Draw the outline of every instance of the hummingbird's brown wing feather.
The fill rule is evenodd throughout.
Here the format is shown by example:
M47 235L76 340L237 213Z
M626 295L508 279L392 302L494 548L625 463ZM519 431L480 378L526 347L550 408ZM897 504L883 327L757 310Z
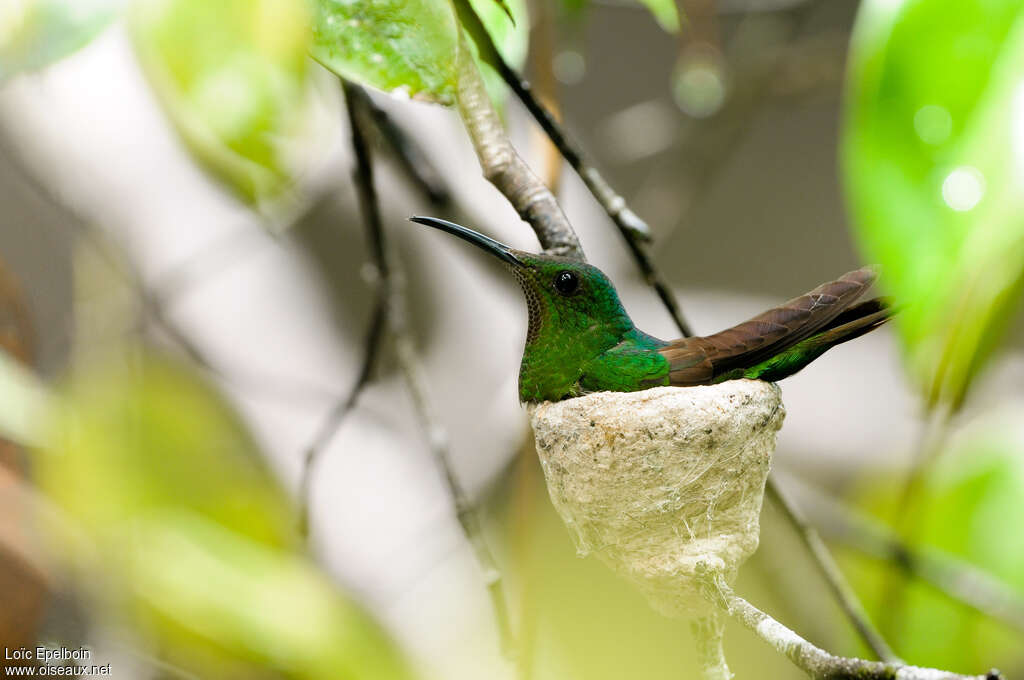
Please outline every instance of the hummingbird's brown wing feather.
M854 312L851 307L876 278L876 273L872 268L867 267L847 273L838 279L821 285L813 290L730 328L709 336L678 339L659 351L669 361L671 385L692 385L712 383L716 377L733 369L752 366L791 347L833 324L845 312ZM850 320L872 313L878 305L885 305L880 301L872 301L861 304L874 306L850 315Z

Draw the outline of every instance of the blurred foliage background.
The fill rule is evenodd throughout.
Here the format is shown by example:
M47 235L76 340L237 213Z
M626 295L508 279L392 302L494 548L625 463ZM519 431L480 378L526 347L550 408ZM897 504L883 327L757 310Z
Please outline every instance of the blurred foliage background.
M525 323L518 292L493 268L403 223L409 213L431 213L471 224L521 248L536 249L524 224L484 180L452 105L458 94L457 56L470 49L516 146L562 201L591 258L613 277L638 325L666 338L675 333L607 219L463 30L450 0L9 0L0 7L0 430L0 634L4 646L89 646L115 677L578 678L678 678L698 674L688 623L663 618L593 559L580 560L551 508L513 386ZM712 332L866 261L882 264L881 288L903 309L893 326L830 354L783 386L788 413L775 470L823 535L887 641L908 662L968 673L998 667L1010 678L1024 674L1024 364L1020 296L1024 266L1024 10L1012 0L820 2L816 0L471 0L504 60L523 73L653 232L652 255L699 333ZM365 393L313 467L308 500L301 482L306 454L360 372L379 270L370 265L352 178L353 155L338 75L370 89L371 147L388 245L394 252L433 422L420 426L422 407L404 386L393 343L385 342ZM868 656L787 519L769 502L763 512L761 549L741 573L738 591L792 628L835 654ZM484 521L485 539L496 554L518 648L514 662L503 656L485 583L431 449L442 448ZM796 669L741 628L728 627L725 652L737 677L801 677ZM298 531L300 507L309 501L309 540Z

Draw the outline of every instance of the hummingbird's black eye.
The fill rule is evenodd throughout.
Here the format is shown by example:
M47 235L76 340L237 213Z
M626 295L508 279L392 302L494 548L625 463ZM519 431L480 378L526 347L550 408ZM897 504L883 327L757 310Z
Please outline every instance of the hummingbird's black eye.
M570 270L562 270L555 275L554 281L554 285L557 291L561 294L567 296L576 292L579 286L579 279L576 273Z

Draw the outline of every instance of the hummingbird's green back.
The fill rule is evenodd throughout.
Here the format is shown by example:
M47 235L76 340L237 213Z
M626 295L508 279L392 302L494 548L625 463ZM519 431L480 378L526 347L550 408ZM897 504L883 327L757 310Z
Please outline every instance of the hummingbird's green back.
M637 330L622 305L613 285L598 268L562 258L516 252L521 266L512 266L526 297L529 314L527 337L519 377L520 399L525 402L555 400L600 390L633 391L659 384L668 384L668 362L656 352L665 343Z

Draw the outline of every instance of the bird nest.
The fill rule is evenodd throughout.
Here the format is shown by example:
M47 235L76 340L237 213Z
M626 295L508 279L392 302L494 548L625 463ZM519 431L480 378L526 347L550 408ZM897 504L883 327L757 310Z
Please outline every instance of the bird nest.
M778 386L760 381L738 380L711 386L657 388L631 393L602 392L568 400L531 405L530 416L551 500L573 536L580 555L593 553L615 571L634 582L658 611L673 616L705 615L709 606L699 592L698 569L716 571L732 583L739 567L758 547L760 509L777 433L785 415Z

